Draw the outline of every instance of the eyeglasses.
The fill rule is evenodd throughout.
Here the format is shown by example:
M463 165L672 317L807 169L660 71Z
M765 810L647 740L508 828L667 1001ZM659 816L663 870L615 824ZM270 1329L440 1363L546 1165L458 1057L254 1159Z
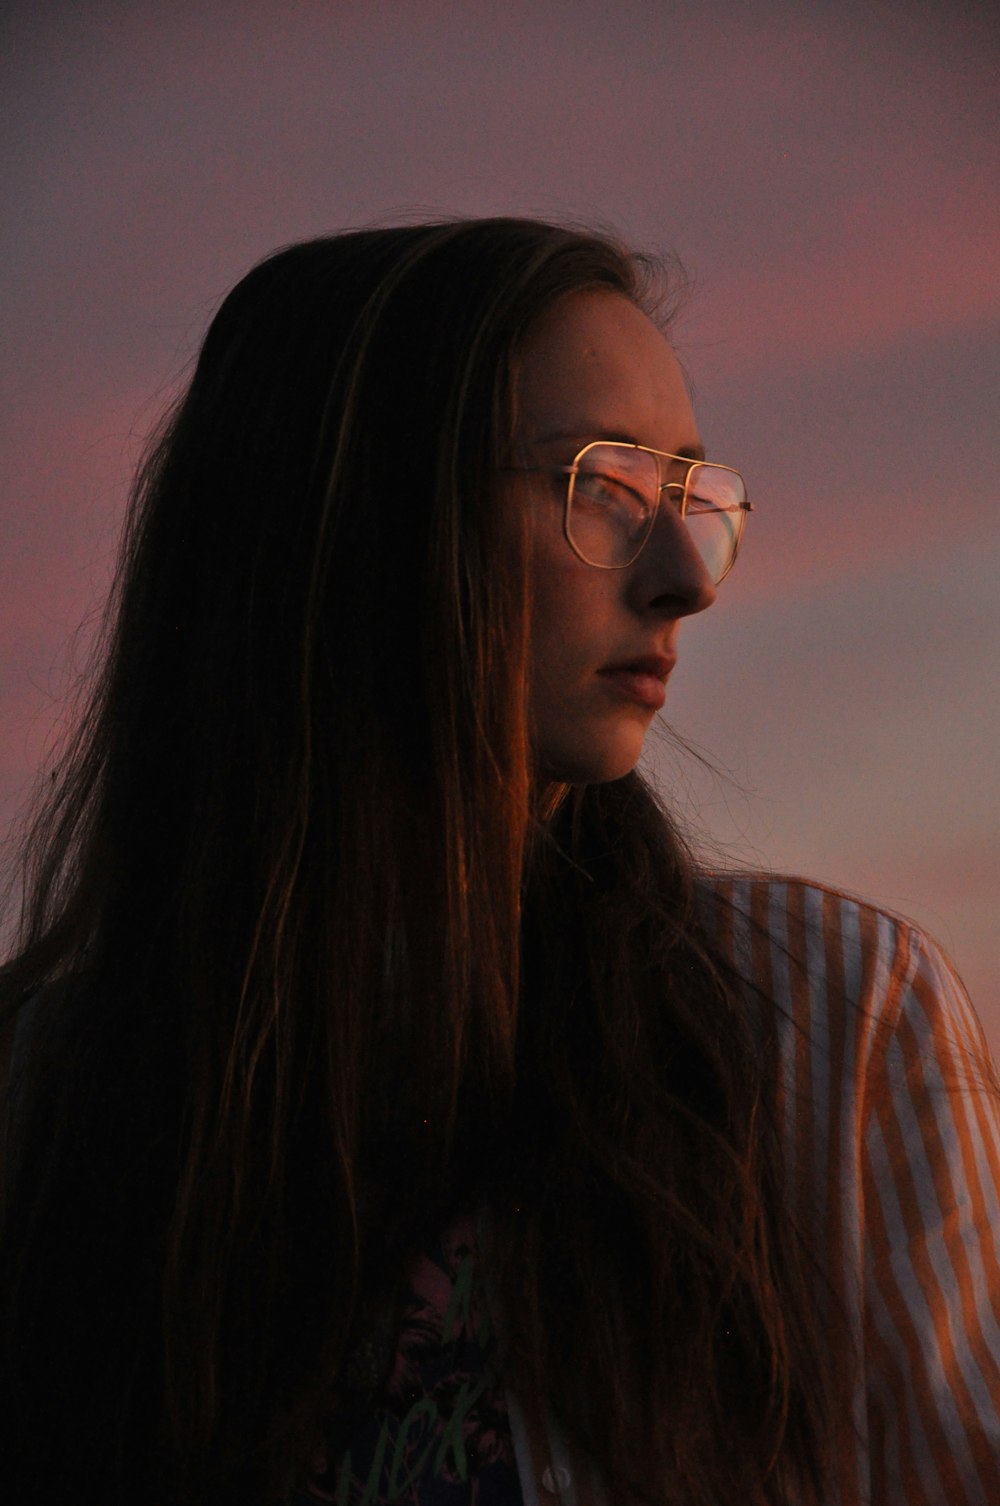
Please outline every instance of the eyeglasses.
M508 468L526 472L547 472L567 476L564 512L564 531L568 544L582 561L600 569L623 569L634 562L650 537L662 493L666 492L682 518L714 584L719 584L730 571L736 558L747 514L755 509L747 499L742 475L730 467L691 459L627 442L597 441L583 446L570 465Z

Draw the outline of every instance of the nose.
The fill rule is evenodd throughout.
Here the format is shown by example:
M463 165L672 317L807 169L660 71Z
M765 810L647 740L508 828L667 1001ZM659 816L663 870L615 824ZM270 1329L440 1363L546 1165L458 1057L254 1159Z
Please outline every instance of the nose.
M651 534L644 548L632 566L632 587L638 604L644 609L653 608L665 616L678 617L692 615L710 607L716 601L717 589L686 524L665 496L658 510Z

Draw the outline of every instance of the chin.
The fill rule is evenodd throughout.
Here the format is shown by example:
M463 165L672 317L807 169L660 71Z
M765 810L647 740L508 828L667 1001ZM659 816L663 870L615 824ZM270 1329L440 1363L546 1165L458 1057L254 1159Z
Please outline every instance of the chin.
M544 760L545 776L552 781L577 786L612 782L624 777L636 768L642 749L642 740L637 743L597 749L591 745L585 748L553 750Z

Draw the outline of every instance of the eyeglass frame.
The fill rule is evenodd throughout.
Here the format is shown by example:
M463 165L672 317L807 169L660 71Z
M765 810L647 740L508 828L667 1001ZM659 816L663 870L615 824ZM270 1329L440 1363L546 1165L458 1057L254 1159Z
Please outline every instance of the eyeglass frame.
M569 546L580 560L592 568L607 570L619 570L629 568L641 554L651 536L659 509L662 492L681 489L683 494L677 507L678 514L683 521L687 512L690 476L697 466L726 471L738 477L743 491L743 499L736 510L745 513L757 510L747 497L745 478L737 469L719 463L661 451L630 441L596 439L589 441L578 451L570 465L508 466L503 468L510 472L562 474L569 477L563 508L563 532ZM658 461L658 472L662 474L659 462L664 459L686 464L688 469L683 482L659 482L654 506L640 544L629 560L619 565L603 565L588 559L583 555L570 534L569 523L576 477L580 473L579 462L588 451L598 447L633 450L653 455ZM720 585L731 571L738 555L744 527L741 523L730 560L726 568L713 585ZM732 509L714 509L718 511L728 511Z

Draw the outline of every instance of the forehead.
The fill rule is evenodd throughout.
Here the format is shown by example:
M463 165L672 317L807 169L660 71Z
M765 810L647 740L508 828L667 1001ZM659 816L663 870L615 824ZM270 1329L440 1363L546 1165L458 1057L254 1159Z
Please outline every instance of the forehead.
M526 437L535 440L562 433L591 437L627 433L642 443L669 450L697 443L697 431L681 367L665 338L652 321L620 293L602 290L576 292L565 296L542 316L528 338L520 360L518 391L521 423Z

